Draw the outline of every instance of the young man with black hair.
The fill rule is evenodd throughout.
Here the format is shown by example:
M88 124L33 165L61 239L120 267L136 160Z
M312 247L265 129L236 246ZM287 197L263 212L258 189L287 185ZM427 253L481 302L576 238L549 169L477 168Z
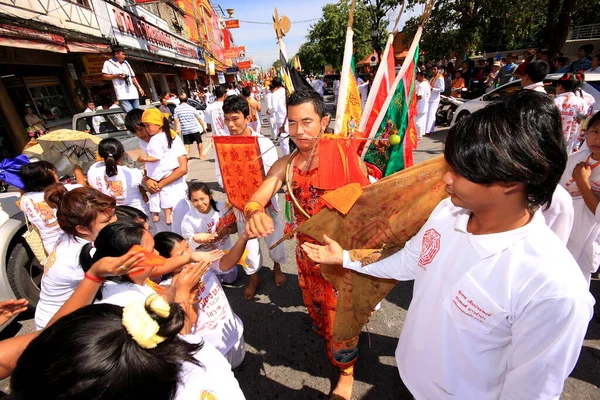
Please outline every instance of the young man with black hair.
M124 48L120 46L114 46L112 50L113 57L105 62L102 69L103 79L112 81L116 96L120 106L123 110L126 113L135 108L139 108L140 104L139 99L140 95L145 96L144 92L137 80L134 72L129 63L125 60L126 56Z
M252 129L250 125L251 120L249 106L244 96L227 96L223 106L224 118L226 126L232 136L257 136L261 155L261 159L265 175L269 173L271 167L278 159L277 151L271 140ZM244 298L248 300L253 299L260 284L260 277L258 272L262 265L262 254L258 239L251 239L246 246L247 254L246 259L247 267L243 269L250 278L250 282L244 292ZM270 199L271 206L266 209L275 222L273 233L265 237L266 244L269 248L283 237L283 226L278 216L279 208L277 196L275 193ZM282 286L286 281L286 277L281 271L281 265L286 263L285 245L283 243L268 252L274 263L273 267L276 286ZM235 209L238 231L242 232L245 228L246 220L243 213ZM216 158L217 168L217 182L223 187L221 171Z
M301 246L311 259L321 263L338 264L364 274L398 280L415 280L413 298L408 310L396 352L396 361L403 382L417 399L457 398L462 400L523 399L558 399L562 393L564 382L576 364L593 310L594 300L574 259L554 233L546 225L539 207L550 202L567 160L558 110L548 96L525 90L474 113L451 128L446 141L444 156L451 168L443 177L450 198L441 201L420 231L398 253L370 265L355 260L335 242L324 235L325 246L306 243Z
M549 72L550 69L548 63L544 61L530 61L525 68L524 74L521 79L521 88L536 91L542 93L546 93L543 81Z

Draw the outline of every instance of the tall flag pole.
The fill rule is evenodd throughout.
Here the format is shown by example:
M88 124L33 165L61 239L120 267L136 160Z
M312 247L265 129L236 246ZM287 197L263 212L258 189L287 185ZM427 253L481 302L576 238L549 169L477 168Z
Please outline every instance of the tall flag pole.
M289 18L285 16L279 17L277 10L277 8L274 8L273 25L277 38L281 66L279 71L287 92L289 94L293 93L294 89L290 75L288 64L288 59L284 41L283 42L283 37L289 30L291 26Z
M353 21L355 6L355 0L352 0L351 6L349 12L349 17L346 35L345 47L341 75L339 93L334 130L335 133L344 136L352 135L356 132L360 121L362 111L359 91L354 69L353 52Z
M414 37L405 60L379 113L369 134L369 138L362 152L362 158L367 162L377 167L386 176L413 165L412 152L417 143L415 122L416 110L416 85L415 81L416 69L419 53L419 43L422 33L424 24L430 15L434 0L428 0L420 24Z
M393 30L389 34L385 49L381 59L379 67L373 81L362 115L358 129L358 133L354 136L361 138L365 138L369 135L377 117L380 112L395 79L395 57L393 49L393 44L399 22L405 8L406 0L403 0L401 8L396 20ZM359 152L362 152L365 143L363 141L359 147Z

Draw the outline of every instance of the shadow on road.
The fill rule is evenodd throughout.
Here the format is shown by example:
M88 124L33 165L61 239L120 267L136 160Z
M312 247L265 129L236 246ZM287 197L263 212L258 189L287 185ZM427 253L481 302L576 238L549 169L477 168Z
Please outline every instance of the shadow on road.
M306 384L314 379L328 379L332 388L337 383L338 370L331 365L327 359L324 339L313 332L307 312L303 305L296 275L286 274L287 282L284 287L279 288L275 286L270 268L261 268L260 273L262 283L258 290L258 296L252 301L243 300L242 293L249 280L243 272L234 286L226 286L227 297L234 311L243 320L245 343L255 351L247 351L244 363L234 371L242 389L248 398L293 399L322 399L326 394ZM363 331L360 338L359 360L356 367L356 380L374 386L363 399L382 399L391 398L390 387L398 388L393 398L399 393L408 393L401 381L395 366L383 364L381 358L393 359L397 341L397 337L390 337ZM406 306L405 290L412 294L412 286L409 290L399 286L390 296ZM289 381L289 386L280 383Z

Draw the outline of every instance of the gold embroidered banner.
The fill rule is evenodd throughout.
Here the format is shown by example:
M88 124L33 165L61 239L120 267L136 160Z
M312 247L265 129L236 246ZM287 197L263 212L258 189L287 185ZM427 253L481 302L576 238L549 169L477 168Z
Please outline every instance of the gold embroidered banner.
M212 136L221 173L224 189L232 205L242 212L251 195L256 191L265 178L260 148L258 142L258 138L254 136Z

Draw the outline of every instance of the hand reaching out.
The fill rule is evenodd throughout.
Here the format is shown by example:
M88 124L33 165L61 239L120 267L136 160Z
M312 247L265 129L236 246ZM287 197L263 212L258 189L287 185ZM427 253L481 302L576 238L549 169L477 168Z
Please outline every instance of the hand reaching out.
M197 233L192 237L193 241L199 244L209 244L213 242L217 239L218 235L213 233Z
M205 252L193 252L191 256L192 261L195 262L205 262L209 263L209 264L222 258L224 254L225 253L221 250L211 250L213 251Z
M27 310L28 300L24 299L11 299L0 302L0 326L7 322L14 316L18 314Z
M335 241L330 238L326 235L323 235L323 241L324 245L319 245L306 242L301 245L302 248L309 258L315 262L322 264L341 265L343 262L343 248Z
M138 252L132 251L120 257L105 257L94 263L87 273L101 279L111 276L118 276L128 274L135 274L135 273L143 270L143 268L135 268L139 263L144 260L145 256L143 252Z

